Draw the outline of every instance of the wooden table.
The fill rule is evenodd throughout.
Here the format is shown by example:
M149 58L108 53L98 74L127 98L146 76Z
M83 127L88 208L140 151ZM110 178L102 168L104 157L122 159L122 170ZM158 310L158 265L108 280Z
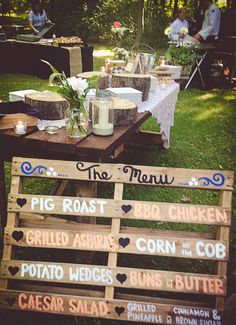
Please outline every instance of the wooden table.
M57 47L46 44L43 44L39 42L28 42L16 40L8 40L4 41L0 41L0 51L1 55L0 66L0 73L20 73L32 75L42 78L48 78L51 73L50 68L40 60L43 59L49 62L60 71L64 71L67 77L73 76L79 73L93 70L93 46L71 47Z
M49 159L70 160L80 160L97 162L107 158L116 158L123 150L125 143L129 142L159 144L163 143L162 142L160 133L146 132L137 132L140 126L151 114L150 112L138 113L137 118L134 124L129 126L123 126L115 127L113 136L103 137L96 136L91 133L84 140L72 139L68 138L65 129L61 129L57 135L49 135L44 131L38 131L37 127L29 127L26 135L17 136L12 129L4 130L0 131L0 148L2 148L0 159L0 203L1 223L4 228L6 217L6 193L5 186L4 161L11 161L13 156L26 157L32 157ZM85 193L77 193L77 195L83 196L89 192L95 193L95 189L89 189L85 186L80 186L80 190ZM63 185L59 183L58 188L56 194L63 192Z

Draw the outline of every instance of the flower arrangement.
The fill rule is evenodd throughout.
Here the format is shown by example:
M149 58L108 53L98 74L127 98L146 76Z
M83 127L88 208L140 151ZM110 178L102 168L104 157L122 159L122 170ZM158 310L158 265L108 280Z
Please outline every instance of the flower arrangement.
M171 35L172 31L172 29L170 25L169 27L167 27L164 31L164 35L169 36Z
M117 47L113 48L112 50L114 53L116 58L124 60L127 60L129 56L129 52L123 48Z
M124 33L128 28L127 29L124 25L123 27L122 24L118 21L114 21L111 28L112 33L118 34L119 37L121 37L125 34Z
M182 27L179 32L179 33L184 35L188 34L188 28L184 27Z
M111 31L114 37L116 44L119 44L120 47L121 40L124 35L124 33L129 29L124 26L122 26L122 24L118 21L114 21L111 27Z
M61 94L69 103L69 107L66 112L66 127L69 137L81 137L86 135L87 131L87 126L88 122L87 111L85 107L86 96L91 88L98 88L98 82L101 76L95 76L89 79L89 82L85 79L73 77L67 79L67 78L64 72L61 73L48 62L44 60L40 60L51 67L52 73L49 78L49 84L56 87L57 92ZM53 84L56 79L57 83Z

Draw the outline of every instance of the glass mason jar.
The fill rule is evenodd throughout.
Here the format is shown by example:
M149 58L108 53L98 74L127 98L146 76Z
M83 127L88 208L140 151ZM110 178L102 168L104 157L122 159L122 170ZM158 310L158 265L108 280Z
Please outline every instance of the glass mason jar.
M76 105L75 103L71 103L65 113L66 121L65 120L67 135L71 138L82 138L86 136L87 135L88 127L88 119L87 112L82 102L81 102Z
M91 101L92 113L92 123L93 133L97 135L103 136L107 136L113 134L114 128L114 104L109 90L99 90L97 96Z

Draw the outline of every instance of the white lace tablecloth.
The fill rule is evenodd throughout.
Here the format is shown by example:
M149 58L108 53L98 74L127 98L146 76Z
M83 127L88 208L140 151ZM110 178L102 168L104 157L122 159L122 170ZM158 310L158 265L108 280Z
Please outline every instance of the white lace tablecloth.
M146 101L141 103L138 107L138 112L150 111L160 125L160 131L163 137L164 143L164 148L170 148L170 129L174 124L174 115L178 94L180 89L179 84L175 83L168 85L165 90L160 89L160 87L158 84L154 92L149 92L149 99Z

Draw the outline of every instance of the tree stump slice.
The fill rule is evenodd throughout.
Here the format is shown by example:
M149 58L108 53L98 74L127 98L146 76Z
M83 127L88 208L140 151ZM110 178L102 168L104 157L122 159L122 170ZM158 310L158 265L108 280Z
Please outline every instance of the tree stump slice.
M69 105L69 103L59 94L55 92L48 91L46 92L40 92L29 94L25 96L25 102L38 110L40 114L42 119L49 120L57 120L64 119L65 117L65 112Z
M78 74L77 73L77 78L78 77L89 80L91 77L100 75L100 78L98 86L99 89L105 89L109 87L109 76L106 72L96 71L87 71L89 72L85 72Z
M114 125L121 126L125 126L133 124L135 122L137 115L137 107L135 103L127 99L120 98L116 97L112 97L114 104Z
M112 87L132 87L138 90L142 91L142 101L146 101L148 99L151 81L151 79L150 75L135 74L131 74L127 73L128 74L113 74L112 77Z

